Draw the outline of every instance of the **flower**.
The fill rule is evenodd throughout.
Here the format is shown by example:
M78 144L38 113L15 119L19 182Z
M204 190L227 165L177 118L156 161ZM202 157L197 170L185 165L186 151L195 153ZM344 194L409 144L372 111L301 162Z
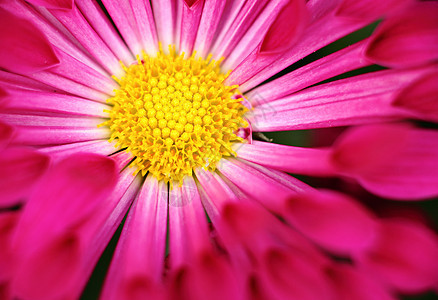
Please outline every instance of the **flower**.
M431 124L437 121L438 6L436 2L352 0L334 1L280 0L276 1L166 0L93 1L89 0L16 0L0 2L0 82L0 175L0 241L0 294L7 299L78 299L102 253L121 223L123 227L100 297L106 299L393 299L402 293L419 293L437 288L438 268L438 238L421 215L407 214L390 207L386 215L361 199L378 199L378 209L387 203L383 198L403 201L430 199L438 195L438 134ZM324 147L300 147L274 144L260 132L331 128L326 133ZM369 37L317 59L309 59L310 54L382 18L376 30ZM341 177L343 183L337 191L313 187L286 173L320 177ZM360 76L348 73L360 69ZM369 71L376 64L382 67Z

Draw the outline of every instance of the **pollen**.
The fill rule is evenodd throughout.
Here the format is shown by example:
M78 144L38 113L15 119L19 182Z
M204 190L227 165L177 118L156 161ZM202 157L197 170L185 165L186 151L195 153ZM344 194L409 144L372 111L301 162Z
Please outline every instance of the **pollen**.
M235 133L241 128L249 126L243 117L247 109L240 103L238 85L227 86L223 83L229 74L220 73L220 61L211 60L211 55L205 59L196 57L196 52L186 59L184 54L177 54L174 47L170 46L168 55L161 48L155 57L143 53L141 57L137 55L137 62L127 67L122 64L126 74L120 78L113 77L121 87L115 91L115 95L106 101L113 107L108 111L109 119L98 126L108 126L112 132L109 141L116 141L116 147L131 152L134 158L130 165L136 167L136 174L140 172L143 176L149 172L159 180L182 183L184 177L193 175L194 168L200 167L213 171L222 157L236 155L231 148L232 143L245 141Z

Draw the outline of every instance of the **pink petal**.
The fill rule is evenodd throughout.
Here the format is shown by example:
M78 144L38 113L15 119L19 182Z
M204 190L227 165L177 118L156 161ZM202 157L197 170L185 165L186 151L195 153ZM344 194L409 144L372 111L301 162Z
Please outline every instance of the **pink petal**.
M20 73L32 73L51 68L59 63L57 56L45 36L30 22L20 18L2 9L0 12L0 30L2 33L2 37L0 41L0 66L10 71Z
M232 203L230 202L222 207L220 213L220 220L214 224L218 229L219 234L225 243L225 247L232 247L237 244L241 244L246 246L254 252L264 248L267 243L272 242L267 234L270 231L275 227L277 220L263 208L257 205L246 203Z
M310 19L314 22L328 15L332 15L337 7L339 6L339 4L342 0L327 1L321 0L314 0L310 1L307 1L306 5L308 9L311 14L312 19Z
M83 129L90 128L88 129L95 128L105 120L99 118L69 117L42 116L32 115L6 114L0 113L0 117L5 121L14 126L22 126L37 127L41 128L45 127L53 129L60 128L85 128Z
M1 150L0 163L0 206L5 207L14 205L23 202L29 196L35 185L48 168L49 164L49 159L46 155L24 148L9 147L2 151Z
M279 182L247 164L235 159L230 159L222 159L218 164L218 170L248 196L251 198L260 202L272 209L279 208L285 200L295 193L295 192Z
M435 61L438 57L438 4L434 1L430 2L420 2L404 11L403 13L394 15L383 22L372 38L366 52L366 56L374 62L378 64L390 67L407 67Z
M0 122L0 151L1 151L8 145L12 138L13 137L14 129L12 126L1 121Z
M278 183L286 187L295 193L299 193L303 192L314 191L314 189L308 185L292 176L280 171L273 169L267 168L261 165L253 163L246 161L242 161L246 164L250 166L256 170L262 173L263 175L275 180Z
M359 262L369 276L373 276L389 286L403 292L414 293L424 291L432 288L436 286L438 275L438 239L435 233L420 224L405 220L390 219L382 222L377 238L369 252L365 253L359 257Z
M199 3L201 1L197 0L183 0L185 5L187 5L188 8L192 8L194 5Z
M115 255L112 261L102 295L102 299L132 299L131 297L137 297L133 299L144 299L147 296L151 297L155 296L160 299L159 283L160 284L164 266L164 259L166 240L167 218L167 202L168 198L167 187L163 182L159 182L152 176L148 176L142 187L137 199L134 202L129 213L116 250Z
M275 299L298 299L307 300L332 299L330 287L322 272L322 268L296 251L289 251L282 249L273 248L266 251L262 259L262 266L260 276L263 280L268 296L269 295Z
M125 299L140 300L145 299L146 296L149 299L159 300L163 300L165 299L163 290L149 279L144 276L139 275L137 276L133 276L127 279L122 283L121 287L120 298L116 299Z
M51 10L50 12L77 40L81 46L85 48L100 65L110 74L118 76L125 74L119 63L119 60L104 42L100 36L95 32L77 7L74 6L72 10L67 11L59 10Z
M360 42L319 59L309 64L258 87L245 94L253 106L257 106L283 97L303 89L332 77L370 64L367 60L362 59L362 53L364 49L364 42Z
M240 92L245 92L255 87L267 79L306 56L340 38L362 27L367 24L362 24L347 22L335 18L331 15L328 15L323 18L316 21L303 32L301 39L289 49L280 55L275 53L268 55L259 55L258 49L255 49L239 66L235 68L226 81L227 84L238 84Z
M53 194L48 197L56 197L56 201L61 201L58 206L53 202L49 209L42 203L47 198L36 200L38 203L30 201L24 210L22 221L20 222L15 241L15 251L18 264L15 288L15 294L23 293L22 288L27 288L31 299L38 297L45 299L72 297L74 299L78 298L90 275L96 263L127 210L133 198L132 188L137 191L138 185L132 183L134 179L131 172L123 171L117 184L110 178L111 174L118 174L102 165L112 160L104 157L100 157L109 161L95 161L99 165L93 166L84 165L80 158L98 158L99 156L87 154L71 156L72 163L79 163L80 170L69 170L77 172L72 177L79 177L89 184L98 179L108 180L109 182L96 182L97 188L105 190L99 196L91 192L88 199L82 199L83 193L88 191L78 184L78 178L64 178L70 184L75 186L61 186L57 189L52 190ZM58 240L73 238L79 249L72 258L72 265L66 271L59 261L64 254L62 250L49 251ZM64 198L62 192L71 188L75 194ZM35 272L43 272L40 270L53 270L41 276L35 276ZM55 281L57 282L56 288L43 288ZM27 281L27 277L35 277L31 286ZM43 269L35 262L40 260L45 264ZM84 209L75 212L77 204ZM54 166L58 169L66 160ZM51 174L46 179L56 183L50 176L55 174ZM68 216L69 212L73 214L73 220ZM75 201L86 201L82 204ZM51 278L56 275L60 278ZM85 172L85 176L79 172ZM86 177L91 175L93 179ZM38 212L38 208L43 210Z
M181 33L181 26L177 24L182 24L183 13L183 9L185 4L180 0L174 4L174 10L175 22L172 26L174 27L174 41L175 45L180 45Z
M327 264L327 260L305 237L288 226L274 215L261 206L243 199L241 202L230 202L222 206L220 217L212 220L219 236L223 242L223 246L228 252L234 263L237 267L249 270L253 270L254 259L261 260L266 250L281 245L292 249L307 259L311 260L316 265L323 266Z
M129 65L134 59L134 58L116 30L97 2L84 0L75 0L75 3L89 23L92 24L93 28L99 35L99 36L103 37L105 42L114 53L125 65Z
M73 80L52 72L43 71L36 73L30 75L32 78L51 87L50 92L65 92L69 94L77 96L94 101L103 103L109 98L109 94L104 93L95 89L84 85Z
M120 177L110 197L105 200L105 204L99 207L99 210L96 210L92 219L78 228L78 232L81 237L81 243L85 245L85 249L81 265L82 271L76 286L75 293L70 295L75 299L79 297L83 289L92 273L95 266L123 219L138 193L142 182L139 177L134 177L132 169L126 169L121 172ZM116 161L117 159L113 156Z
M171 279L169 295L170 299L186 300L187 299L199 300L208 299L216 300L229 299L243 300L243 291L237 286L235 276L235 271L231 269L229 263L224 259L215 253L205 251L197 256L194 264L189 267L181 268Z
M358 300L395 300L396 298L390 293L389 289L385 289L385 287L378 284L375 279L362 272L360 272L350 265L344 264L334 264L333 267L328 270L328 274L333 284L336 294L336 300L349 300L353 299Z
M188 55L190 55L194 49L193 48L195 41L200 21L202 14L204 4L204 0L183 0L181 5L182 9L181 23L178 27L180 28L181 32L179 48L181 52L184 52Z
M408 131L406 126L386 125L372 125L353 128L342 135L336 143L332 155L332 159L338 170L345 173L363 175L372 174L376 168L383 164L394 156L398 154L398 150L404 146L408 137Z
M231 26L236 19L238 15L244 8L246 1L238 0L240 1L226 1L225 6L220 17L219 23L217 27L217 32L213 33L215 34L214 38L213 43L209 49L208 53L215 53L213 48L219 41L224 39L227 37L227 33L232 30Z
M290 173L294 173L318 176L325 176L334 174L334 170L331 165L329 159L330 152L326 149L318 149L295 147L257 141L255 141L251 144L236 144L233 149L236 151L237 157L262 165L266 167L272 168Z
M108 75L96 61L92 59L87 52L63 25L62 25L50 14L46 8L39 6L29 9L29 5L24 1L2 1L0 5L12 14L21 18L25 18L32 23L42 32L43 32L50 44L90 67L103 74Z
M0 295L1 299L12 299L10 292L9 282L5 281L7 282L1 282L0 285Z
M410 0L388 0L383 2L379 2L372 0L343 0L336 11L336 15L341 17L362 20L366 20L373 21L382 16L394 13L396 11L404 8L415 1Z
M220 217L223 206L230 202L235 202L239 200L239 196L231 189L217 173L213 172L207 171L201 168L196 168L195 171L196 177L200 185L199 190L204 207L210 219L214 222Z
M232 70L256 48L259 48L270 27L278 18L279 14L285 11L287 5L299 1L280 0L282 1L276 2L270 1L263 10L248 30L240 39L238 43L226 58L223 63L223 68L226 70Z
M145 50L154 56L158 50L157 34L151 6L150 1L138 0L130 0L131 6L132 11L135 19L143 49L147 49Z
M344 195L328 191L305 194L300 194L293 196L286 202L285 207L286 211L284 217L296 228L313 241L333 252L343 254L350 254L364 251L372 242L376 233L376 224L374 218L367 210L352 199Z
M134 55L141 54L143 47L140 39L140 35L138 29L130 1L121 1L115 2L111 0L105 0L101 1L105 8L108 12L112 20L128 46L130 50ZM149 47L143 50L149 51Z
M131 153L124 151L117 152L118 153L113 153L107 156L111 156L115 161L119 169L121 170L128 166L133 159L133 157ZM133 174L136 168L130 168Z
M437 99L438 91L438 72L433 72L420 78L404 89L400 93L392 103L392 105L418 113L418 118L438 122L438 97Z
M59 76L65 77L73 81L85 86L106 94L109 96L114 96L113 90L118 88L119 86L115 81L108 76L102 74L91 67L85 64L74 58L68 54L58 49L56 52L61 63L49 71Z
M110 106L78 97L63 94L26 90L15 88L13 91L12 88L8 97L9 101L9 107L5 111L9 112L13 111L15 113L27 113L31 112L33 113L44 112L52 114L55 113L61 115L71 115L93 117L108 117L108 114L104 110L109 110Z
M332 160L341 173L356 178L366 189L379 196L401 200L423 199L438 196L438 174L435 169L438 162L438 136L436 131L432 130L411 128L398 124L362 126L348 132L340 140L334 150Z
M20 229L18 244L20 250L25 252L29 244L31 249L51 240L54 236L61 235L84 222L99 211L99 206L103 204L114 188L118 175L115 162L107 157L95 154L80 153L71 156L55 164L47 173L39 184L30 198L23 213ZM44 231L44 238L40 235Z
M205 1L204 5L195 42L193 47L198 53L202 57L207 57L209 49L213 42L215 33L222 18L222 13L226 4L226 1L216 0Z
M192 177L186 177L181 188L175 181L173 189L170 191L169 200L169 244L171 256L170 255L171 268L177 268L186 264L190 264L200 252L211 249L207 227L207 222L195 181Z
M245 252L245 256L251 255L253 259L261 260L266 250L279 245L287 246L308 259L321 266L325 265L326 261L319 251L305 238L299 233L292 229L260 205L246 201L238 203L229 203L223 206L219 220L213 220L213 224L230 255L234 259L236 259L236 249L243 248ZM253 260L250 265L255 262Z
M80 269L78 265L80 258L81 247L78 236L72 233L54 239L49 243L37 250L29 256L21 258L20 265L14 275L11 286L12 294L16 297L27 299L55 299L63 296L66 290L71 290L74 286L76 279L80 273Z
M242 5L240 9L230 14L230 18L232 15L234 18L227 29L223 26L221 31L218 35L212 48L211 53L214 53L214 58L218 59L223 56L227 58L244 35L247 30L248 30L269 1L265 0L260 0L258 1L237 1L238 5ZM233 13L238 13L235 17Z
M3 245L0 248L0 270L3 270L0 274L0 282L4 282L10 279L13 271L13 263L12 238L15 231L15 227L19 219L20 213L19 211L8 211L0 213L0 245ZM5 298L1 298L1 292L0 294L0 299L7 299Z
M59 9L68 10L72 9L74 1L75 0L27 0L27 2L29 2L37 6L43 6L50 9Z
M15 142L27 145L31 145L48 146L71 143L103 139L107 139L110 137L110 133L109 129L101 128L50 128L28 127L21 127L17 132Z
M282 52L290 48L295 43L307 24L309 16L306 7L305 1L301 0L290 0L277 17L274 23L270 26L268 31L264 37L260 49L260 54L276 52Z
M0 87L0 111L6 106L8 105L8 101L7 96L8 94L4 88Z
M320 85L300 91L284 98L257 106L248 116L249 120L255 131L276 131L298 129L308 129L369 123L373 123L379 120L391 120L405 118L408 112L396 109L390 104L400 89L434 69L433 65L416 69L400 70L388 70L365 74Z
M5 90L9 92L14 89L21 89L41 91L49 92L53 92L53 89L49 86L36 80L17 74L6 71L0 70L0 81ZM4 101L8 101L5 98Z
M176 19L175 10L176 2L169 0L151 0L154 15L155 23L157 30L158 38L164 45L168 45L175 44L174 24Z
M35 211L35 207L29 209L29 205L25 207L24 213L15 237L15 249L18 275L14 277L16 282L15 295L23 292L20 288L26 285L28 289L28 293L33 295L31 299L40 294L42 299L51 299L54 294L58 294L57 298L69 297L78 298L90 275L96 263L126 212L133 198L131 186L136 193L138 185L132 183L134 178L131 172L123 171L119 181L110 196L96 199L100 206L92 209L86 221L79 221L74 224L69 224L60 212L60 219L52 218L49 229L42 226L32 226L37 222L33 219L38 217L38 223L44 223L47 218L44 214L44 207L42 214ZM72 259L74 266L64 271L57 260L63 255L62 251L49 251L57 241L71 238L77 240L73 243L78 245L79 249ZM55 271L52 273L48 272L34 280L35 285L45 286L56 280L63 281L55 288L42 290L36 286L28 285L26 277L35 276L35 272L43 272L48 269ZM62 209L66 211L74 210L75 201L81 199L69 197L69 203L64 203ZM41 269L35 260L43 260L45 267ZM53 257L53 259L41 257L47 255ZM61 278L52 278L58 273ZM87 199L91 204L95 199ZM87 207L83 205L86 214ZM57 213L48 210L48 213ZM55 197L60 195L55 192ZM76 213L78 218L80 214Z
M54 161L58 161L76 153L92 153L99 154L107 156L117 151L117 149L115 146L116 142L109 143L108 141L104 140L99 140L95 141L91 141L75 143L61 145L42 148L38 151L49 154L53 162Z

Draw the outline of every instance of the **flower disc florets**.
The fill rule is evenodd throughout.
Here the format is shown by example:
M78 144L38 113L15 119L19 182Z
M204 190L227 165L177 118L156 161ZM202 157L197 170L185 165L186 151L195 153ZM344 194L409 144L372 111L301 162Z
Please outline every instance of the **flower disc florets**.
M138 62L127 67L123 66L127 73L120 79L115 78L121 86L115 92L115 96L106 100L114 107L109 111L110 119L103 124L111 128L111 140L117 140L116 147L125 148L136 157L132 164L137 167L137 173L141 171L143 175L150 171L158 180L182 182L184 176L191 175L194 168L199 167L214 170L218 161L224 156L232 155L231 144L244 141L235 134L239 128L249 126L242 116L247 110L236 97L238 85L228 86L222 84L228 75L220 72L219 61L212 60L210 55L207 59L195 57L196 53L186 59L183 54L177 55L173 47L169 47L170 53L166 54L160 49L156 57L151 57L143 53L143 58L137 57Z

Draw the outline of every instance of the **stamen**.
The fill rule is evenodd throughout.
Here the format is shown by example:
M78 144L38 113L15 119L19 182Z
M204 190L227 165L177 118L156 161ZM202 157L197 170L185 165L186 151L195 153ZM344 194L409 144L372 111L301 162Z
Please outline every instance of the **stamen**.
M148 171L159 180L169 182L176 181L181 183L184 176L192 176L194 168L199 167L213 171L220 158L236 154L231 150L231 144L245 141L235 134L239 128L249 126L242 116L248 110L233 95L239 94L237 85L227 86L223 84L228 75L220 72L220 61L212 60L210 55L207 59L197 58L195 52L186 60L184 54L178 55L173 47L169 46L169 54L164 53L161 48L156 57L151 57L144 53L141 58L137 55L137 63L127 67L122 65L126 73L124 77L115 79L120 85L120 89L115 91L115 96L106 101L114 106L109 112L110 119L99 126L108 126L111 130L110 142L116 140L116 147L127 148L136 158L131 164L137 167L136 173L141 172L144 176Z

